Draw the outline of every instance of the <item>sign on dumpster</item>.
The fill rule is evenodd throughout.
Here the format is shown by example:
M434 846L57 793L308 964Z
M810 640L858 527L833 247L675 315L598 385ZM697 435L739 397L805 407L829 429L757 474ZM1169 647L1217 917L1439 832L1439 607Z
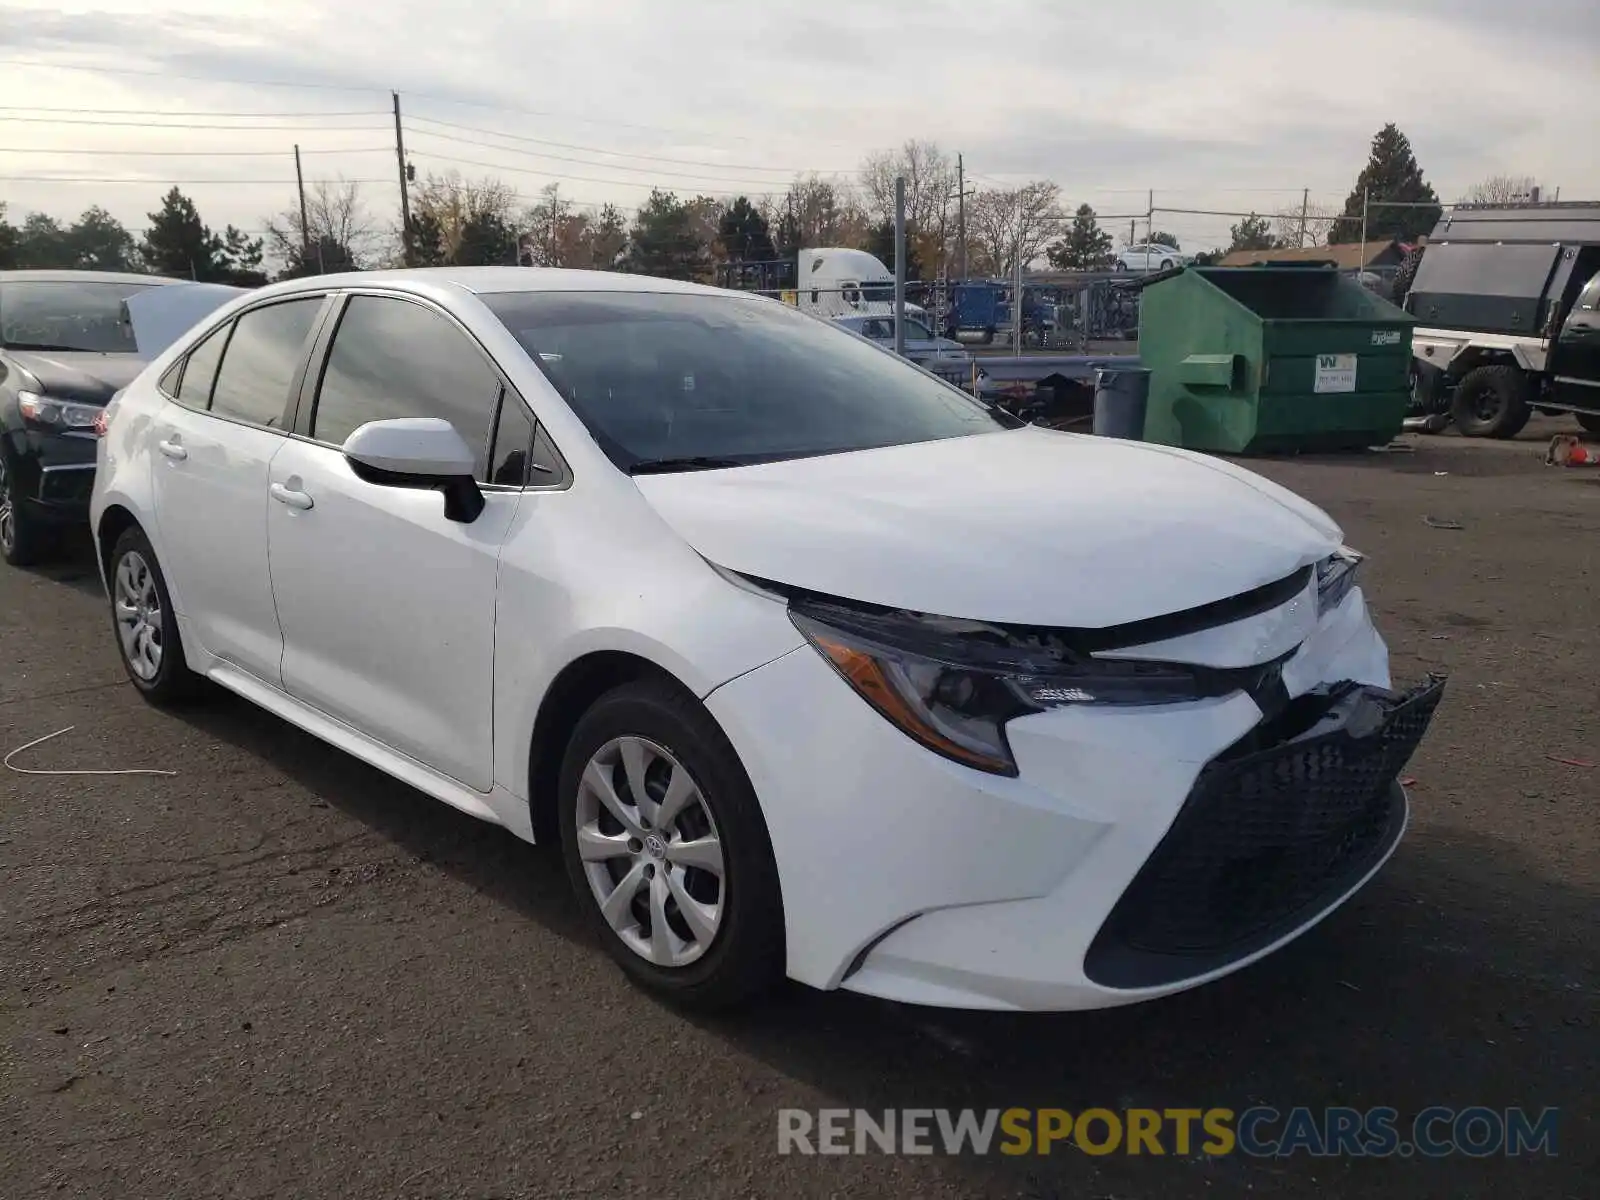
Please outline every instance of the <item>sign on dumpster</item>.
M1356 387L1357 356L1353 354L1317 355L1314 388L1314 393L1343 393L1354 392Z

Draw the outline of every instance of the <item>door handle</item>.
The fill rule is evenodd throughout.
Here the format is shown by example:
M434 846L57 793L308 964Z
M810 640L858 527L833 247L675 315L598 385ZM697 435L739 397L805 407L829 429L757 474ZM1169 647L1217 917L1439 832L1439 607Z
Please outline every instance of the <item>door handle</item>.
M283 484L274 482L270 485L269 492L273 499L292 508L300 510L309 510L315 505L311 496L303 491L292 489Z
M159 450L167 457L174 460L183 460L187 458L187 451L180 443L174 440L163 440L157 443Z

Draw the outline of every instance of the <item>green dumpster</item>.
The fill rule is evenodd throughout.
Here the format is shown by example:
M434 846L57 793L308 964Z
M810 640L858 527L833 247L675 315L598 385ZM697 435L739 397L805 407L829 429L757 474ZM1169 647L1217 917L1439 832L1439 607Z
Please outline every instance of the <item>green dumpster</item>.
M1344 449L1386 444L1400 432L1408 405L1413 317L1328 266L1267 265L1238 268L1190 267L1145 287L1140 308L1140 362L1152 372L1144 436L1148 441L1200 450L1242 454Z

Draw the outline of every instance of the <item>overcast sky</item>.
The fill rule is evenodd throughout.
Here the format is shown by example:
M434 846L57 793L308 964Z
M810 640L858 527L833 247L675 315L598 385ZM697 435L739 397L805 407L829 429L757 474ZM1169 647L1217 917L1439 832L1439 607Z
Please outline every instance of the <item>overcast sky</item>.
M497 175L530 196L553 179L575 200L636 205L652 184L690 193L780 192L794 171L853 172L865 153L917 137L963 153L973 187L1049 177L1072 205L1087 200L1104 214L1143 212L1151 188L1158 207L1264 210L1297 206L1304 187L1315 202L1342 204L1378 127L1392 120L1409 136L1427 177L1447 202L1491 173L1530 173L1571 200L1600 196L1600 5L1586 0L1162 0L1115 5L1043 0L554 0L489 5L439 0L112 0L62 6L15 0L0 4L0 192L13 220L36 208L66 219L98 203L137 230L168 184L179 180L214 228L229 222L254 230L294 200L293 143L303 147L308 179L337 175L368 181L367 202L387 221L398 205L389 89L401 92L409 152L418 169ZM1157 214L1193 250L1225 239L1229 219Z

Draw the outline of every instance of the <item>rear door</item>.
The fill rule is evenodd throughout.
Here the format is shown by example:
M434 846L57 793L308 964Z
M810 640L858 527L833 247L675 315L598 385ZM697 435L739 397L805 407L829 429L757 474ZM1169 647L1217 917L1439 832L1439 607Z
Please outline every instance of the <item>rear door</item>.
M492 784L492 691L496 584L500 549L520 497L520 475L528 450L514 461L492 450L492 434L503 424L503 440L525 440L533 422L479 344L443 310L410 297L360 293L349 297L337 321L319 383L310 381L295 435L271 464L272 500L266 518L273 592L284 640L282 683L290 694L389 747L482 793ZM488 504L471 524L447 520L439 491L369 482L357 475L339 448L351 432L368 421L417 416L446 418L479 454L478 474Z
M278 685L282 640L273 603L267 560L268 463L284 444L289 400L302 375L305 348L325 302L318 294L250 308L200 342L185 359L182 372L162 378L167 402L158 412L150 432L155 445L153 491L163 566L184 631L198 646L271 684Z
M1600 274L1596 274L1582 289L1551 351L1550 369L1555 378L1556 397L1563 403L1587 410L1600 411Z

